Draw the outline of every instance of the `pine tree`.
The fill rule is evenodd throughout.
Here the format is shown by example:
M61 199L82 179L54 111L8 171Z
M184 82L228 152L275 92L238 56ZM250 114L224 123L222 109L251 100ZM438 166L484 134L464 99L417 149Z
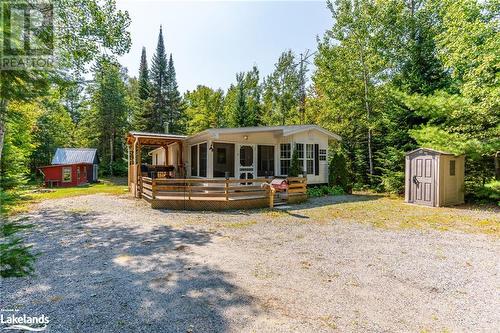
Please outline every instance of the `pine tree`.
M248 110L246 102L246 97L244 83L244 73L240 73L236 75L237 81L237 95L236 102L235 117L236 127L245 127L247 124L248 114Z
M139 69L139 97L143 100L147 100L150 96L150 86L149 73L146 54L146 50L144 46L142 49L141 59Z
M163 132L167 129L165 127L166 110L167 102L166 104L167 79L167 70L168 64L165 49L162 28L160 25L160 30L158 38L157 48L152 60L151 73L152 87L151 92L151 96L153 100L153 114L152 125L150 130L154 132Z
M166 103L167 125L166 123L168 133L178 133L183 132L183 110L182 99L178 89L176 78L176 74L173 59L172 54L170 54L166 76L167 80L166 93Z

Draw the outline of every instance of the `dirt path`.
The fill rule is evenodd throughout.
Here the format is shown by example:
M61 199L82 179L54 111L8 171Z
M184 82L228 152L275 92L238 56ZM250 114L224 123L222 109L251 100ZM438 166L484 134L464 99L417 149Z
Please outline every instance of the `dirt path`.
M5 309L17 308L21 314L50 316L49 332L300 332L357 331L362 332L407 331L496 331L500 322L499 267L500 241L494 235L412 228L396 229L375 227L371 224L346 222L344 216L327 216L334 209L344 211L336 202L358 200L352 197L318 199L284 212L258 211L219 213L154 211L143 202L124 197L94 195L42 202L26 221L37 226L25 235L39 255L34 278L2 279L0 308ZM498 217L495 212L457 210L453 213L467 221L471 215L494 224Z

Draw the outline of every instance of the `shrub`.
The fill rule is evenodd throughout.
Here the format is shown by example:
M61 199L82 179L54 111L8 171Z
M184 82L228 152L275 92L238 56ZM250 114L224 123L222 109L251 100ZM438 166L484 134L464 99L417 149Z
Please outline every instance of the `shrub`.
M400 194L404 194L405 182L405 173L401 171L388 171L386 170L384 174L380 177L382 186L384 191L391 193Z
M302 173L302 166L299 164L298 153L297 149L294 149L292 155L291 162L288 174L289 177L297 177L298 175Z
M490 182L481 187L475 189L475 191L473 195L473 198L478 201L485 202L494 202L498 204L500 207L500 181L494 180Z
M315 187L311 187L307 189L307 193L309 197L319 197L329 195L340 195L345 194L345 192L341 187L337 186L333 186L322 185L324 186Z
M334 153L331 158L329 166L329 186L339 187L345 192L349 193L352 191L352 187L349 182L348 172L347 167L346 161L344 157L341 153Z
M0 277L22 277L30 274L34 271L33 264L36 257L30 251L31 246L25 246L20 238L15 236L15 233L23 229L29 228L33 225L19 225L14 222L4 222L0 224L0 234L1 238L0 245Z

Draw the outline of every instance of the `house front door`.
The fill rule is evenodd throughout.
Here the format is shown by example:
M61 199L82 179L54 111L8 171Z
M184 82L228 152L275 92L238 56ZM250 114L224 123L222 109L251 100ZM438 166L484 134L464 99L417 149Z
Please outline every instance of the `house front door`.
M434 179L435 175L435 161L433 156L424 156L416 156L412 161L411 167L412 169L411 176L413 201L418 204L433 206L435 205L435 183Z
M238 175L240 179L252 179L256 178L255 175L256 164L255 149L255 145L240 145L239 152L239 166L238 171L239 171Z

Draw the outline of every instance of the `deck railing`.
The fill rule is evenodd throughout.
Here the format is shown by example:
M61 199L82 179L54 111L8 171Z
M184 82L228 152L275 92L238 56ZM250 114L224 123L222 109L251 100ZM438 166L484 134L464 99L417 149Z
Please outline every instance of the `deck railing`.
M180 179L156 178L142 177L141 188L142 195L149 200L206 200L219 201L240 200L262 198L269 198L269 205L273 206L275 193L270 186L262 185L270 183L271 179L262 178L250 179L204 179L200 178ZM288 196L306 195L306 178L296 177L289 177Z

